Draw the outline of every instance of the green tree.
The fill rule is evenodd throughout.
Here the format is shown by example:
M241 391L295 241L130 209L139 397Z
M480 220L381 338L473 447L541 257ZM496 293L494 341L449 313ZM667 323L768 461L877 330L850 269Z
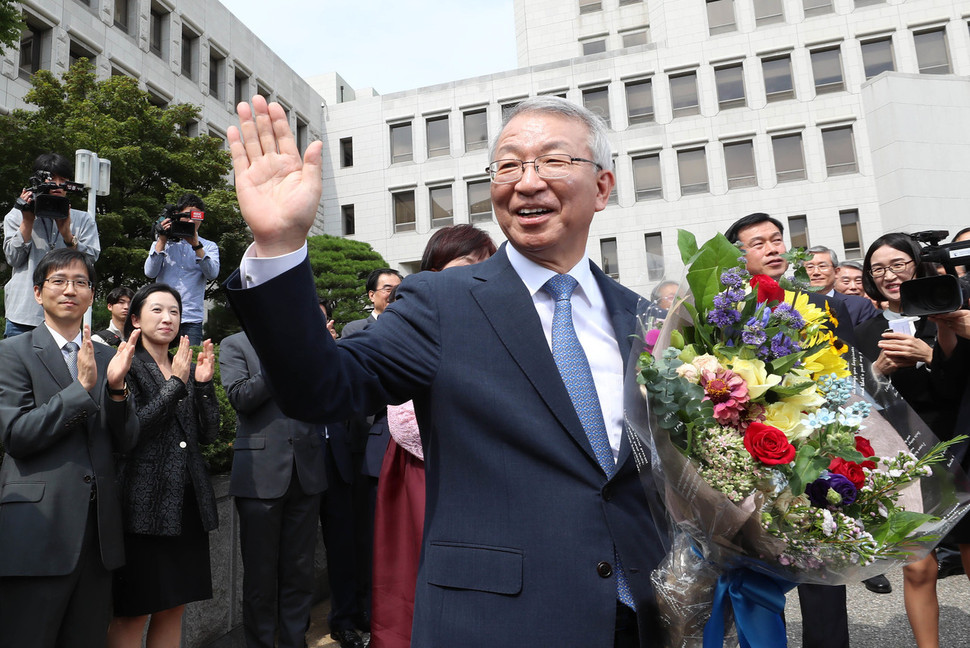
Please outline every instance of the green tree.
M201 235L216 242L220 249L221 270L219 278L207 287L207 297L222 301L217 285L236 268L250 236L239 213L234 188L226 181L231 162L221 140L207 136L188 137L184 125L199 119L199 108L184 103L161 108L151 104L147 93L139 89L135 80L121 75L97 81L91 63L81 58L58 80L50 71L42 70L33 75L25 101L37 109L16 111L0 118L0 141L4 141L4 156L0 156L0 191L12 200L24 187L34 159L40 154L52 150L71 157L76 149L88 149L112 161L110 195L97 198L97 219L102 251L96 266L99 274L99 297L120 283L136 288L148 282L142 268L153 240L153 225L165 203L174 203L183 192L197 193L207 204ZM86 209L86 195L71 196L73 208Z
M0 51L8 47L12 47L20 42L22 31L25 26L19 5L12 0L0 0Z
M388 266L386 261L366 243L327 235L308 237L309 259L313 270L318 296L330 302L332 306L331 316L339 332L347 322L365 317L367 313L366 307L370 305L366 292L366 278L372 270Z

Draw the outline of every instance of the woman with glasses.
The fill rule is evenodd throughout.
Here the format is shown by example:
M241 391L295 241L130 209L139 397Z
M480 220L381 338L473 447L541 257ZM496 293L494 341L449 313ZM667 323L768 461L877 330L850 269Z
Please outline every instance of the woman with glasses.
M911 236L901 233L890 233L879 238L870 247L863 262L863 284L868 297L889 304L880 317L876 317L855 328L858 349L873 362L872 366L877 375L887 378L906 401L940 440L953 437L960 394L954 391L952 381L942 380L942 372L932 370L937 327L928 317L922 317L911 321L901 314L900 286L906 281L935 274L935 268L922 262L919 244ZM904 600L907 614L918 648L939 648L939 606L936 593L936 585L938 565L934 551L924 559L904 566ZM965 531L959 527L946 536L949 540L959 543L970 542Z

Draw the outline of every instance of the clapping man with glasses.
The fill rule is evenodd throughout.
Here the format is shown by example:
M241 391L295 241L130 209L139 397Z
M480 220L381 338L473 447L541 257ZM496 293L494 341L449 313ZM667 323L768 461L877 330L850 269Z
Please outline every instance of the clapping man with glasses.
M138 331L116 349L91 341L90 328L82 325L83 315L93 302L95 274L92 259L76 249L57 249L42 257L33 273L34 297L43 310L44 321L30 332L0 342L0 439L7 454L0 465L0 648L104 647L111 614L111 571L124 563L120 503L112 455L131 449L137 439L138 420L124 380L131 365Z
M843 304L850 317L853 327L857 326L863 322L878 316L878 312L869 299L859 296L844 294L834 289L838 278L838 257L832 249L824 246L814 246L805 250L812 254L812 258L804 263L811 285L819 288L818 293L832 301Z
M367 330L338 344L329 341L317 304L304 240L314 220L321 193L321 144L310 144L302 161L282 107L254 96L252 104L239 103L240 128L228 132L241 211L254 233L254 244L226 288L285 410L290 416L326 422L413 399L426 457L426 515L410 645L481 647L584 646L642 648L660 645L662 635L650 575L664 554L663 514L658 495L641 485L629 441L623 434L623 377L634 331L638 296L605 275L586 255L592 218L606 206L615 181L606 126L600 118L583 107L553 96L526 99L511 110L490 149L491 200L497 220L509 242L482 264L408 276L397 290L397 298Z

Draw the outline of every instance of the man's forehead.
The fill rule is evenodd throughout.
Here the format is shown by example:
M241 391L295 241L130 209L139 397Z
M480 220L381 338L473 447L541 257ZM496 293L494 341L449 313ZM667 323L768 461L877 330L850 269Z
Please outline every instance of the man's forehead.
M46 278L50 278L54 276L59 276L71 278L89 278L89 277L86 265L79 261L72 261L70 264L56 268L50 268Z
M739 239L754 240L758 240L768 238L774 238L783 236L780 229L774 224L769 221L755 224L741 230L738 234Z
M526 147L533 148L537 146L544 151L561 150L575 147L578 143L586 146L589 134L587 127L582 121L562 114L536 111L531 111L518 114L506 123L497 140L496 152L515 152Z
M812 261L817 263L820 262L824 262L831 263L831 257L830 253L826 252L814 252L813 255Z

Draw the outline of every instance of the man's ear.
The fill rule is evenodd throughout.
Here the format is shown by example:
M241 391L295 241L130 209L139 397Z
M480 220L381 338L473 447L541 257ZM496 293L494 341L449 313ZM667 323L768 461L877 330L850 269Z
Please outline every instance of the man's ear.
M42 299L41 295L42 287L34 286L34 293L35 299L38 304L42 305Z

